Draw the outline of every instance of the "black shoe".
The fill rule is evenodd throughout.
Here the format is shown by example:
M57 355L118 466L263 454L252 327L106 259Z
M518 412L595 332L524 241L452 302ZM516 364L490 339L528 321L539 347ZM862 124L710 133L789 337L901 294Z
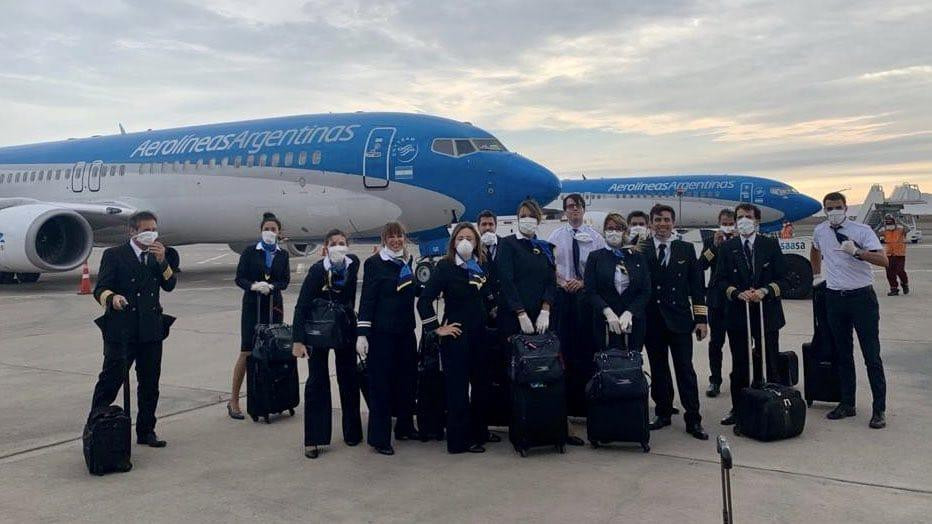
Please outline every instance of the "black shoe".
M725 426L732 425L736 425L736 416L733 410L732 410L722 419L720 423Z
M585 442L580 438L572 435L568 435L566 442L568 445L575 446L584 446Z
M869 427L873 429L881 429L886 427L886 423L885 416L883 411L874 411L871 419L869 423Z
M470 446L467 450L470 453L483 453L487 450L481 445L479 444L475 444Z
M243 411L234 411L230 403L227 404L227 405L229 417L236 420L242 420L245 418L243 413L241 412Z
M314 459L318 458L319 454L319 448L316 446L306 446L305 449L305 454L304 452L305 457L310 459Z
M710 383L708 387L706 392L706 396L712 398L717 397L720 393L720 388L721 388L720 384Z
M709 436L702 427L700 423L696 423L688 426L686 431L695 438L701 440L708 440Z
M899 290L897 289L892 289L888 292L887 296L895 296L899 295ZM906 292L904 289L904 293Z
M909 289L909 285L905 283L902 284L903 292L906 295L908 295L910 291Z
M155 448L163 448L167 446L167 442L163 440L159 440L154 432L151 432L145 435L137 437L137 444L144 445Z
M649 427L650 430L658 430L664 427L671 425L671 418L669 417L655 416L653 420L650 422Z
M848 417L852 417L856 415L856 411L854 407L847 406L843 404L840 404L825 416L832 421L842 419Z
M409 432L395 432L395 439L399 441L406 441L414 439L420 439L420 434L416 431Z
M344 441L347 446L354 447L360 444L361 440L346 440Z
M375 451L380 454L390 456L395 454L395 452L392 446L389 446L385 447L374 447Z
M502 441L502 438L498 435L494 433L490 432L489 432L486 440L490 443L498 443Z

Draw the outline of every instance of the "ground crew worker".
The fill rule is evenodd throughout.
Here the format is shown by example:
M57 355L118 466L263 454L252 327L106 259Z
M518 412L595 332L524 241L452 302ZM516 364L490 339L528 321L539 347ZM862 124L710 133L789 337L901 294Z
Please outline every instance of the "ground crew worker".
M884 228L882 232L884 239L885 248L889 263L886 269L886 274L890 290L887 296L895 296L899 294L899 288L901 284L904 294L909 294L910 290L908 280L908 276L905 270L906 246L906 228L896 222L892 214L887 214L884 218Z

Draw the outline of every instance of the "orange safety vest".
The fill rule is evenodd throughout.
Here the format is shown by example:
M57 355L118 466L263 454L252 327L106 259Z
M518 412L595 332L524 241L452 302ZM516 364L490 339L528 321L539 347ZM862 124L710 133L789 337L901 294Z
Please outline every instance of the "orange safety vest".
M906 232L905 228L899 226L892 230L883 229L883 233L887 256L906 256Z

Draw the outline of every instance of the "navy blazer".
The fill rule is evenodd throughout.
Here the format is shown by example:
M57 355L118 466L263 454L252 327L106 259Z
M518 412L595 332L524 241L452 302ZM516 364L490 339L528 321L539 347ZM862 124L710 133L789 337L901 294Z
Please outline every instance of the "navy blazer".
M786 269L783 255L778 240L757 234L753 248L754 268L753 274L749 271L741 237L734 237L721 245L715 273L715 287L722 290L728 319L730 323L739 322L744 326L746 305L736 297L744 290L765 288L769 291L763 301L764 314L766 319L766 331L776 330L786 325L781 298L782 291L786 286Z
M584 283L584 295L593 307L593 314L600 318L605 307L609 307L618 315L629 310L634 318L643 318L646 313L646 306L651 293L651 281L646 259L642 254L634 250L630 248L623 249L625 256L620 261L609 248L601 249L590 253L586 263ZM629 286L619 295L614 283L615 271L620 263L629 277Z
M648 320L652 323L663 322L666 328L677 333L687 333L692 331L696 324L707 324L707 308L705 304L705 289L704 276L699 267L694 246L690 243L674 239L670 245L669 261L666 267L662 266L656 255L656 245L652 237L646 244L646 256L651 275L652 294L648 308Z

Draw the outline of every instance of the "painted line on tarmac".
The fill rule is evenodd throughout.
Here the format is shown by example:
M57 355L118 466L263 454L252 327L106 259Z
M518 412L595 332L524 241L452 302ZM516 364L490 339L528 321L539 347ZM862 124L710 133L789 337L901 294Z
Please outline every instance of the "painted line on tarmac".
M207 259L196 262L198 265L207 263L224 257L228 255L230 253L224 253Z

